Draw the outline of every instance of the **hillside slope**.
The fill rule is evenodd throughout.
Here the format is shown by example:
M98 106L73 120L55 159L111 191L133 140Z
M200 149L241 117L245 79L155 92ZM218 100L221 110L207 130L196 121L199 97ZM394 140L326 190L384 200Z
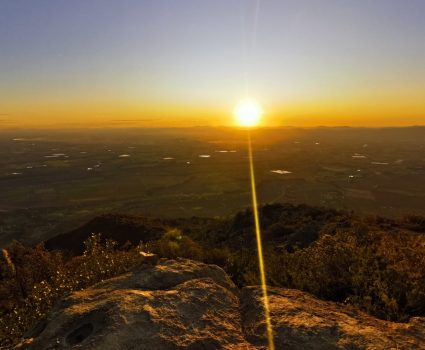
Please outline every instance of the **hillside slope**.
M251 211L247 209L229 217L219 218L201 218L197 217L172 219L164 218L151 218L118 214L108 214L96 217L83 225L71 231L60 234L45 241L45 247L49 250L56 250L65 251L74 255L80 255L84 249L84 241L89 238L92 233L101 233L104 239L112 239L120 245L127 243L137 244L141 241L145 243L159 238L170 228L178 228L186 235L203 245L209 246L229 246L236 249L242 245L255 246L255 234L253 234L253 220ZM377 216L364 216L351 212L334 210L330 208L284 203L277 203L260 206L260 217L263 234L263 240L286 249L303 248L320 238L322 232L332 233L339 229L349 230L362 223L368 231L383 231L390 234L406 232L417 235L425 232L425 217L413 216L408 216L402 219L394 219Z
M181 257L221 266L238 288L259 284L257 255L252 213L247 209L232 217L220 218L158 219L124 215L103 215L70 232L62 234L36 247L30 247L14 242L0 251L0 346L13 344L36 322L46 315L57 301L69 293L89 287L96 283L129 271L143 259L142 251L154 252L161 258L175 259ZM321 300L341 303L386 321L410 322L413 317L425 317L425 217L412 216L397 220L381 217L362 216L354 213L302 205L274 204L261 207L260 212L267 282L272 287L296 289L313 295Z
M376 216L364 216L351 212L338 211L326 208L287 204L271 204L260 207L260 215L268 281L270 285L299 289L309 292L322 299L350 303L380 318L395 321L407 321L410 316L425 316L425 218L416 216L394 219ZM103 238L114 239L123 250L142 242L143 248L168 258L185 257L219 265L231 276L233 281L240 287L259 283L255 236L251 211L247 210L227 218L151 219L136 216L106 215L96 218L77 229L48 240L45 244L47 249L58 249L76 256L84 251L84 241L93 233L101 233Z

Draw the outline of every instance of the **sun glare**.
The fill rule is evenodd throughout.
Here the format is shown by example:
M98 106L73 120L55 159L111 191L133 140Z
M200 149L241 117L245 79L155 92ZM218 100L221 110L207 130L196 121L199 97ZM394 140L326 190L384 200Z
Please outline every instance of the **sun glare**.
M258 125L260 121L263 112L261 106L254 100L245 99L241 101L236 105L234 113L235 113L236 121L237 125L245 127L254 127Z

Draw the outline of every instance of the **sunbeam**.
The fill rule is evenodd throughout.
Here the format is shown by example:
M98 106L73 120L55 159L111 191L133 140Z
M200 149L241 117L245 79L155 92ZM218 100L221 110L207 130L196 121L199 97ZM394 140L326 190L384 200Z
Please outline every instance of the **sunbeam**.
M252 199L252 208L254 217L254 221L257 247L260 276L263 300L264 313L265 317L268 343L268 350L275 350L273 332L270 316L269 300L267 290L266 279L266 275L263 254L261 231L259 219L258 208L258 204L256 190L255 176L253 156L251 136L250 130L248 128L248 156L249 160L250 176Z

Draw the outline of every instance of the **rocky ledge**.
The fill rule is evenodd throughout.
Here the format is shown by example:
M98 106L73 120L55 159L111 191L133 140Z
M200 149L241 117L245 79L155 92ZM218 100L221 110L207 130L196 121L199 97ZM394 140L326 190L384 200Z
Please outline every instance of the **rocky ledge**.
M161 260L154 265L141 265L131 272L98 284L88 289L76 292L59 302L46 320L37 325L17 348L22 349L100 349L104 350L131 349L266 349L265 326L262 310L261 288L249 287L239 290L222 269L216 266L183 259L171 260ZM306 293L290 289L270 288L270 308L276 349L421 349L425 349L425 318L412 318L409 323L393 323L380 320L340 304L320 300Z

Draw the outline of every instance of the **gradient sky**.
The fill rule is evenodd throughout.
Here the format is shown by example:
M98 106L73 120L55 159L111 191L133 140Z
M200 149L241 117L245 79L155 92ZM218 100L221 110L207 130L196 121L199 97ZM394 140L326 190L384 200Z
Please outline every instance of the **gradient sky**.
M425 0L124 0L0 0L0 127L113 126L154 126L231 125L233 106L244 96L256 97L265 110L265 125L291 125L298 126L331 125L375 126L425 124Z

